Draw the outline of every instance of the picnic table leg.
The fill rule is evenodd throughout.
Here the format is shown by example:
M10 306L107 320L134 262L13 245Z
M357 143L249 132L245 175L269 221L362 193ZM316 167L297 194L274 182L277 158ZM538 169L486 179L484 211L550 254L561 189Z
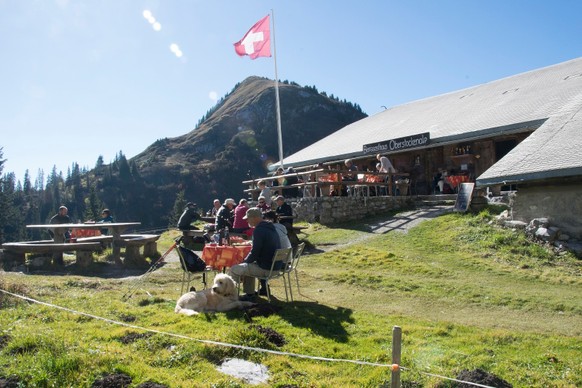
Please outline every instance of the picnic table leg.
M116 228L112 228L112 235L113 239L112 244L112 254L114 262L118 265L122 265L123 264L120 257L121 243L120 230Z
M65 242L64 231L65 230L61 229L55 228L54 233L53 240L55 244L60 244ZM54 252L52 255L52 261L54 265L58 265L60 266L64 265L63 252Z
M92 251L84 251L78 250L76 254L76 261L79 266L85 268L91 265L93 261L93 255Z

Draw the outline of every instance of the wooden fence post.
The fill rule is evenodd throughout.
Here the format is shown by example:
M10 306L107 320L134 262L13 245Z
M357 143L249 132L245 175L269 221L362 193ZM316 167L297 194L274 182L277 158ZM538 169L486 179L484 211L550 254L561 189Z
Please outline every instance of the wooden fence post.
M400 368L399 368L401 361L401 349L402 331L399 326L394 326L392 336L392 364L395 364L399 367L393 367L391 374L391 388L401 388L400 375Z

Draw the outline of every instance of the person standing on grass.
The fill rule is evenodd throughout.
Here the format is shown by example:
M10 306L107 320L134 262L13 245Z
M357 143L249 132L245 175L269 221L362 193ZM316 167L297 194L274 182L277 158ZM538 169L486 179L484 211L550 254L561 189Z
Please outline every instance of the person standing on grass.
M263 214L260 209L254 207L247 210L245 217L250 227L254 227L252 249L242 263L233 266L230 270L230 274L237 283L243 282L243 291L245 294L239 299L245 301L253 301L255 297L255 277L261 277L268 276L270 272L274 255L277 249L281 248L279 236L273 224L263 219ZM258 293L266 295L266 289L260 289Z

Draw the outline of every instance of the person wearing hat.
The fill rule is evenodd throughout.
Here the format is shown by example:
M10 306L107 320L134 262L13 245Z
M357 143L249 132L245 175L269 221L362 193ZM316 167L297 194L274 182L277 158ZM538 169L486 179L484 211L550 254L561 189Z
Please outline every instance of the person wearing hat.
M272 260L276 250L281 248L279 236L273 224L263 219L263 214L260 209L254 207L248 209L245 217L250 227L254 227L252 249L242 263L233 266L230 270L230 274L237 283L243 280L243 292L246 294L239 299L246 301L252 301L255 296L255 277L268 276L272 265ZM266 289L259 290L259 294L266 294Z
M197 230L198 228L192 225L193 222L199 219L199 215L196 211L196 204L192 202L187 202L186 207L180 217L177 225L180 230Z
M226 228L232 229L233 217L234 217L233 213L233 209L236 204L235 200L231 198L227 198L221 207L218 211L215 219L216 231L220 232Z

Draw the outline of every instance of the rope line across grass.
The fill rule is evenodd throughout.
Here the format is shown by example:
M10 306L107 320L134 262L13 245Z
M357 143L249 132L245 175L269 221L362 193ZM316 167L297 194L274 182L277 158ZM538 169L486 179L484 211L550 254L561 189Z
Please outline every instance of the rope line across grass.
M233 344L216 341L199 339L179 334L132 325L125 322L118 321L83 312L41 301L28 297L0 289L1 292L14 297L34 303L61 310L110 323L138 330L194 341L201 343L227 347L258 352L307 359L322 361L351 363L354 364L372 366L389 368L393 371L400 369L411 371L411 369L397 364L390 364L376 363L358 360L342 359L306 355L302 354L272 350ZM485 388L496 388L489 386L480 384L456 379L420 371L416 372L425 375Z

